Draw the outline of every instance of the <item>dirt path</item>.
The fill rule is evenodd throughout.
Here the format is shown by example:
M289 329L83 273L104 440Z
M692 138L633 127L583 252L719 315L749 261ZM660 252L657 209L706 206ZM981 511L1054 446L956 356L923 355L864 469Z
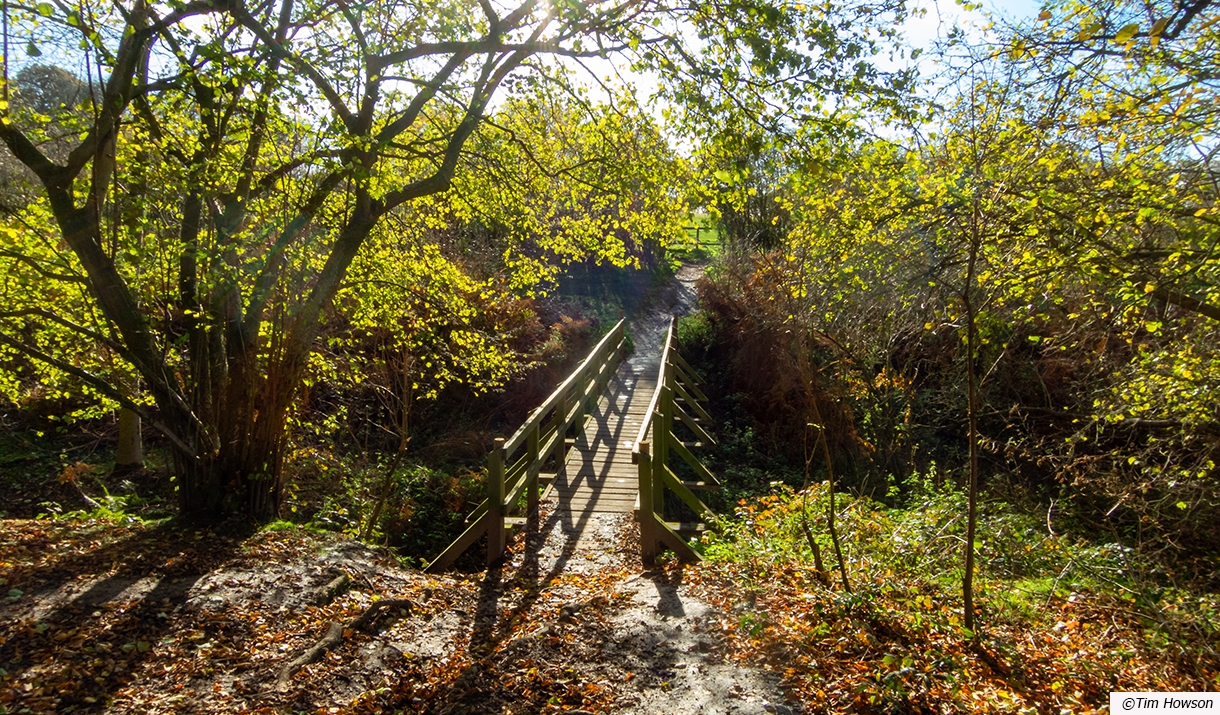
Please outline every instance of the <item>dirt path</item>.
M589 669L617 684L614 712L684 714L789 712L771 672L724 663L719 656L722 615L685 591L678 570L645 569L638 558L638 528L628 515L598 514L576 515L545 511L540 532L529 539L529 547L514 555L506 567L517 579L526 573L534 588L543 584L541 597L561 601L558 620L541 627L539 632L548 636L561 630L593 654L592 662L570 664L574 671ZM656 375L665 331L671 316L689 314L695 303L695 285L705 266L686 264L629 323L636 349L621 370L631 376ZM509 611L522 607L519 601Z
M694 308L696 300L695 284L702 275L707 264L682 264L674 277L656 290L652 299L640 307L638 314L632 317L629 326L635 346L635 353L627 360L634 373L655 373L659 366L659 359L664 333L672 316L689 314Z
M551 618L545 618L535 629L499 647L525 661L562 662L561 670L580 678L613 684L614 700L609 712L636 714L694 715L699 714L793 712L784 702L774 675L768 671L724 663L720 633L728 618L686 592L679 568L645 568L638 558L638 528L629 515L592 514L580 533L557 528L563 521L551 513L540 532L530 539L530 548L514 555L504 568L510 576L496 603L497 611L517 612L531 597L550 605ZM551 651L546 642L555 638L577 646L577 657ZM452 712L519 712L506 703L507 710L473 709L475 702L468 700Z
M294 529L247 535L163 525L0 521L0 627L0 712L235 713L239 712L420 713L489 715L552 712L686 715L788 713L773 672L726 661L722 633L737 627L737 615L721 613L689 594L679 567L645 569L638 559L638 531L629 514L570 515L544 503L537 530L514 539L505 562L484 572L433 577L399 565L390 553L337 536ZM670 315L690 309L700 267L685 266L632 325L637 351L627 370L655 370L661 333ZM283 666L320 641L333 625L347 626L334 646L277 688ZM378 599L405 599L364 630L350 627ZM335 594L328 587L338 579L346 584Z

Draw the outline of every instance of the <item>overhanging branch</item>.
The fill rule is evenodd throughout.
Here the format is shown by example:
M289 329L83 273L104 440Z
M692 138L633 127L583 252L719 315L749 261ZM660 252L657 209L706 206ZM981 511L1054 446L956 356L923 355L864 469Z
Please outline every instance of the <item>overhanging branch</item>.
M37 348L28 345L0 331L0 344L5 344L23 354L43 362L80 379L108 397L134 412L173 442L184 454L195 455L195 450L191 449L178 435L161 421L154 417L144 406L137 403L118 389L100 377L67 362L53 357Z
M1168 303L1215 320L1220 321L1220 307L1206 302L1184 292L1164 287L1156 287L1149 293L1153 297Z

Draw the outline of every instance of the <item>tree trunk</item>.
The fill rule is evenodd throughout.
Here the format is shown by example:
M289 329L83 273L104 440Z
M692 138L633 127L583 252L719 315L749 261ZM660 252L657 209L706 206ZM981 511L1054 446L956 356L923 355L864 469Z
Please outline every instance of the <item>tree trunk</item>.
M239 512L257 521L269 521L278 517L283 495L282 455L287 415L300 375L285 375L282 363L273 363L260 372L253 357L240 356L228 365L212 391L200 390L204 404L215 405L209 427L217 437L218 447L210 452L202 447L202 439L196 439L190 446L194 451L177 450L175 460L181 481L179 485L179 506L182 513L205 518ZM214 360L200 360L210 365Z
M141 420L137 412L125 407L119 409L118 422L118 441L116 459L116 470L121 472L136 471L144 467L144 459L142 447Z
M278 517L283 495L282 438L269 429L246 434L239 442L226 441L217 454L198 456L175 450L175 464L177 473L179 510L183 515L206 519L214 519L223 515L241 513L258 522L271 521Z
M964 551L964 570L962 586L964 627L970 631L970 641L977 641L976 625L974 616L973 579L975 567L975 553L974 544L977 527L977 494L979 471L979 452L977 419L979 410L978 381L976 371L977 334L976 315L977 311L973 299L973 287L981 241L977 214L972 219L966 282L963 298L966 315L967 341L968 438L969 458L969 470L966 488L967 494L967 529Z
M810 482L811 463L813 459L813 454L808 447L808 436L809 428L816 427L814 423L807 423L804 433L804 480L801 495L801 526L804 537L813 554L815 567L819 580L824 584L829 584L829 578L826 573L819 545L811 531L807 507L807 499Z
M384 476L381 490L367 521L359 536L360 540L366 541L371 537L392 490L394 476L410 441L410 417L413 404L413 392L412 368L415 361L405 346L402 352L400 366L397 370L392 366L389 356L385 355L385 366L389 384L398 386L394 392L397 403L392 411L398 413L397 426L399 439L396 451Z
M836 501L835 496L835 476L833 466L833 462L826 437L826 426L822 418L816 397L811 394L812 398L811 405L812 413L817 425L819 438L824 454L828 480L828 506L827 511L828 529L836 559L844 591L851 592L850 582L847 573L835 522Z

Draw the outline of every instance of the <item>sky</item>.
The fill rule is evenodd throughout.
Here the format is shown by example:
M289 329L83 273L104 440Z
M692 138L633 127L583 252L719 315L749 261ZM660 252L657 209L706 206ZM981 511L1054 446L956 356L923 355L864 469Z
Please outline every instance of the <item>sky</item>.
M972 39L980 40L984 38L984 27L989 20L983 13L1012 20L1032 19L1042 10L1039 0L982 0L984 11L967 11L954 0L915 0L910 4L925 11L922 16L909 18L902 29L910 47L928 50L919 62L927 72L931 72L931 50L938 40L944 40L955 23L961 25ZM570 62L569 67L575 72L579 82L588 88L593 97L601 99L606 96L598 85L600 80L614 86L622 86L616 74L635 85L637 96L643 99L655 95L657 84L656 78L624 70L620 60L584 60L582 67ZM878 57L878 65L885 69L898 69L897 63L890 63Z
M926 11L923 17L913 18L905 24L904 29L910 43L916 47L929 47L956 22L978 26L983 22L981 13L965 11L954 0L920 0L914 4ZM1040 11L1040 3L1033 0L983 0L984 11L1016 20L1034 18Z

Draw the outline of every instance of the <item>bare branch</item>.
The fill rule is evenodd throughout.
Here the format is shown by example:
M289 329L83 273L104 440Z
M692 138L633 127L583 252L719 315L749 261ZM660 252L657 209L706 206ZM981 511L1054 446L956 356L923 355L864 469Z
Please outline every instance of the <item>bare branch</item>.
M0 249L0 255L18 261L27 265L43 277L49 279L82 284L88 284L84 277L78 275L55 272L42 267L36 260L29 256L7 249Z
M289 52L285 42L277 41L276 37L252 16L242 3L233 10L233 15L241 25L252 32L277 56L287 59L292 66L306 76L310 81L323 95L332 108L350 131L356 131L356 117L347 106L335 88L318 69L302 58Z

